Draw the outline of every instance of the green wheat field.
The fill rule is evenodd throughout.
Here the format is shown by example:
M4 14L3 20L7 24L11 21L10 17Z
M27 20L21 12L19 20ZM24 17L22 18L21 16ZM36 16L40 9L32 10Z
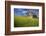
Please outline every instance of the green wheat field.
M35 27L39 26L39 22L38 18L32 18L28 16L14 16L14 27Z

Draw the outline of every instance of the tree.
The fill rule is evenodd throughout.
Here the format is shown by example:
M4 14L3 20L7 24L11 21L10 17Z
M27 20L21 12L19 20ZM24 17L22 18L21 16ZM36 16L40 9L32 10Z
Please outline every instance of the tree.
M37 15L33 15L33 18L37 18Z

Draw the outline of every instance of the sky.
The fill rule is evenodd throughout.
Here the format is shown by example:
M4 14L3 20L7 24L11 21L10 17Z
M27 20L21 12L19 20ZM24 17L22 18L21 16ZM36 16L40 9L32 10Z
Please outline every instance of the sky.
M34 15L38 15L39 13L39 9L30 9L18 8L14 8L14 15L19 16L26 16L27 14L26 13L30 10L33 14Z

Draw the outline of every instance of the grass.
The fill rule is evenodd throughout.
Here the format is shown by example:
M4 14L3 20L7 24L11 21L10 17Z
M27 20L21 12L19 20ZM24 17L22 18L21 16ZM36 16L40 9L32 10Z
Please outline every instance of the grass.
M31 18L27 16L28 17L22 16L14 16L14 27L34 27L39 25L39 21L38 18Z

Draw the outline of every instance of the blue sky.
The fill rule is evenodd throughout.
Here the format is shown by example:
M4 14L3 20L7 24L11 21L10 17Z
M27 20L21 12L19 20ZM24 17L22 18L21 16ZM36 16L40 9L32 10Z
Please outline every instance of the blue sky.
M39 13L39 9L28 9L18 8L14 8L14 15L19 16L26 16L27 11L29 11L30 10L33 14L38 15Z

